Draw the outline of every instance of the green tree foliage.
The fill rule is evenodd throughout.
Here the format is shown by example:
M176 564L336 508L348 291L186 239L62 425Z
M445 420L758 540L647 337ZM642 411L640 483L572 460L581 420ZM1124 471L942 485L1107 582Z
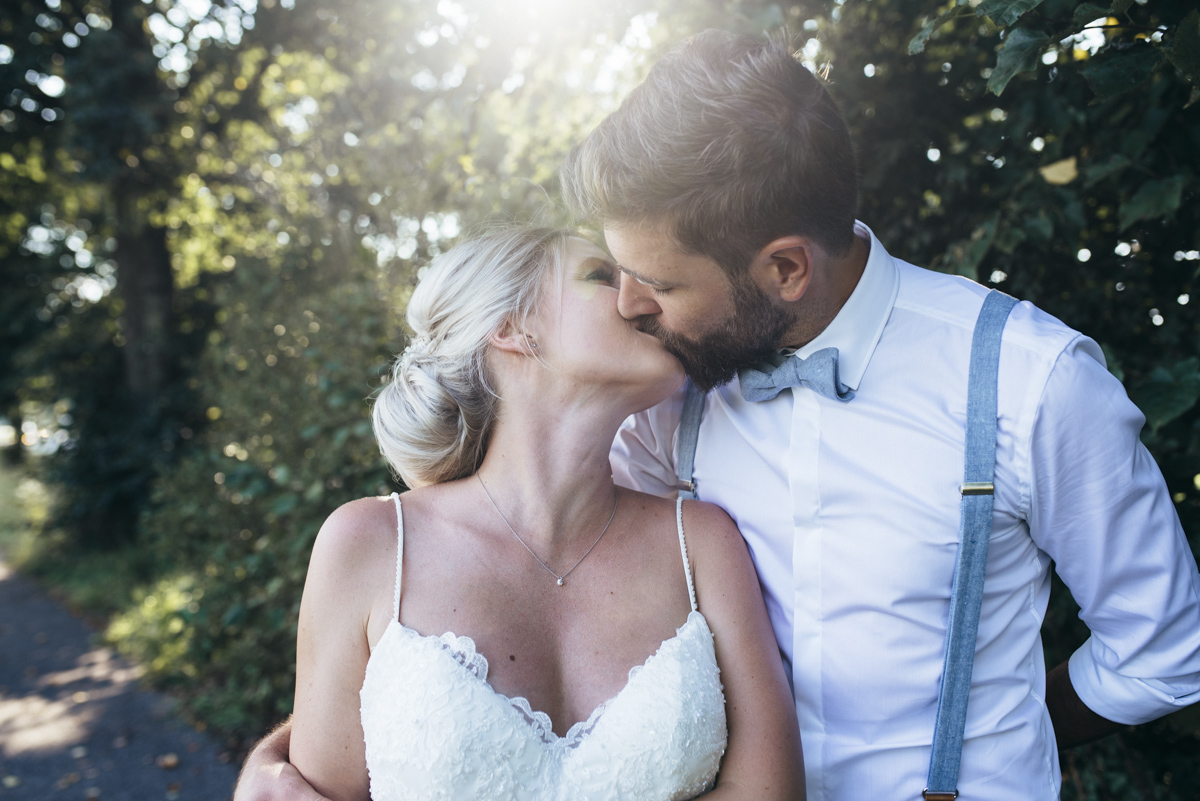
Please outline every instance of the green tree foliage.
M294 623L309 550L321 521L336 505L365 494L387 494L393 487L372 439L364 401L387 357L388 312L373 256L360 250L325 274L313 270L287 277L288 264L275 276L266 266L244 261L213 298L221 309L198 375L207 395L226 405L205 410L211 421L176 468L160 482L153 510L143 519L144 546L156 550L159 563L175 565L132 611L118 619L111 632L167 682L185 681L201 716L225 731L255 731L290 709L294 664Z
M663 50L692 32L715 26L755 34L787 24L806 65L827 75L859 145L863 193L860 215L898 257L986 282L1034 302L1098 340L1149 421L1143 437L1159 461L1195 548L1200 527L1200 362L1193 286L1200 263L1196 194L1200 15L1184 0L1116 0L1111 6L1073 0L872 0L777 3L748 0L648 0L582 4L469 0L223 0L17 0L0 11L0 280L0 413L65 431L65 443L50 459L79 542L136 541L146 582L115 602L114 640L187 695L193 711L227 734L251 737L290 710L296 613L311 543L324 517L342 501L394 488L370 436L367 402L390 355L403 345L402 309L422 269L462 231L487 218L534 215L555 192L557 167L567 148L609 111ZM1065 757L1065 798L1197 800L1200 787L1195 761L1200 716L1187 710ZM1067 592L1057 588L1045 628L1049 662L1059 662L1087 637Z

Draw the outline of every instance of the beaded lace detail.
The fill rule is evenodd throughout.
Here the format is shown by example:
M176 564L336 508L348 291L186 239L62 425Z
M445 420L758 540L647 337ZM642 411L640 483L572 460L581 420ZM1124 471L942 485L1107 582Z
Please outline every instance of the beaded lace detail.
M481 680L486 682L489 668L487 658L477 652L473 639L468 636L458 636L451 632L446 632L437 638L442 647L466 670ZM404 631L414 636L421 637L417 632L400 624Z
M608 699L595 708L588 718L573 724L566 734L561 736L554 732L551 718L546 713L533 709L526 698L519 696L506 696L494 690L487 681L489 668L487 658L478 652L472 638L447 632L439 636L423 635L396 622L402 637L424 640L439 646L466 671L488 687L497 697L505 700L524 717L531 728L546 745L562 749L575 748L595 727L596 723L615 698ZM633 683L637 675L666 648L670 649L685 627L693 623L703 621L703 617L696 611L677 632L676 637L669 639L644 663L630 668L626 686Z

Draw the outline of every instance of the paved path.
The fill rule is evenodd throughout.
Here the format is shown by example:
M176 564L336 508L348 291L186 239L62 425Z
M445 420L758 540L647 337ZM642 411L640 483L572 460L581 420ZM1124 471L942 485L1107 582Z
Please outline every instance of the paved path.
M0 799L18 801L70 800L75 801L229 801L237 770L219 744L173 717L174 701L137 687L138 670L108 649L94 645L94 632L45 594L35 583L10 571L0 557Z

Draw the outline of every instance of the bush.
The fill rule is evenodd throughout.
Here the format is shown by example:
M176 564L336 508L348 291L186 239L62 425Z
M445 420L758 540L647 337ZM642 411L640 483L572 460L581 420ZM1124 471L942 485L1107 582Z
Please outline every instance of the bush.
M222 310L196 377L208 402L208 426L194 437L185 456L156 485L151 509L140 520L143 545L163 567L164 577L135 596L136 603L113 620L107 635L123 651L148 666L153 679L182 690L195 714L220 730L251 737L290 712L293 694L296 620L310 550L322 520L337 506L356 497L389 493L395 488L372 436L367 399L389 359L388 330L396 328L370 254L353 251L344 266L323 264L303 269L239 269L214 298Z

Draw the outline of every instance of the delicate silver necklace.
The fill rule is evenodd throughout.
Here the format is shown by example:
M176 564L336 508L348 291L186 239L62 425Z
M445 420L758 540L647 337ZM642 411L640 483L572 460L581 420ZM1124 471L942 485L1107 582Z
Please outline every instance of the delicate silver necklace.
M529 553L542 568L556 579L558 587L564 586L564 579L577 568L596 546L607 531L614 517L617 506L617 499L615 493L613 507L609 518L600 534L589 548L571 568L561 575L556 573L542 561L517 533L500 510L484 484L480 475L476 473L477 478L485 494L492 506L510 531L517 540Z

